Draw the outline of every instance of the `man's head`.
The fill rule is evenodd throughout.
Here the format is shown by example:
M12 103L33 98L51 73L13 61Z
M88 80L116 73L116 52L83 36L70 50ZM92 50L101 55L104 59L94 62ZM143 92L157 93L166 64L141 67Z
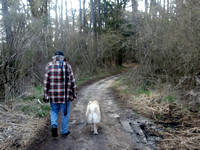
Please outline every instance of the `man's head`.
M65 57L63 52L62 51L58 51L55 53L55 57L54 55L53 58L54 62L56 59L57 61L64 60Z
M64 56L64 53L61 51L57 51L55 54L55 56L59 56L57 55L61 56Z

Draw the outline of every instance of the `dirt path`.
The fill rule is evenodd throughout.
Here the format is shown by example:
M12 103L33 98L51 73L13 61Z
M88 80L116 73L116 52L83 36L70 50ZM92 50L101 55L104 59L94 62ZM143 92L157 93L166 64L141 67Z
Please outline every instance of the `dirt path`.
M51 137L51 132L49 131L47 139L42 143L34 148L38 150L134 150L139 149L143 150L152 149L157 149L155 145L151 140L147 141L146 137L137 124L139 123L141 126L141 122L149 122L143 118L142 118L129 109L124 109L120 105L116 100L113 92L110 88L113 82L119 78L119 76L112 76L99 81L80 89L78 99L72 104L70 118L70 125L69 129L72 133L67 137L63 138L59 131L59 136L56 138ZM102 115L102 121L99 128L99 135L94 135L90 132L89 127L86 122L85 113L88 102L92 98L99 102Z

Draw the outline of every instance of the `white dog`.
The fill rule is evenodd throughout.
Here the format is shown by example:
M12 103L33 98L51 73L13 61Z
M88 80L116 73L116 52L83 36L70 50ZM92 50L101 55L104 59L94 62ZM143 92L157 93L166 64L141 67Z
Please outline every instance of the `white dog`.
M86 112L87 121L90 125L90 127L92 132L94 128L94 134L98 134L97 129L98 131L98 126L100 122L101 119L101 115L99 105L97 101L90 101L88 104ZM93 124L93 129L92 127Z

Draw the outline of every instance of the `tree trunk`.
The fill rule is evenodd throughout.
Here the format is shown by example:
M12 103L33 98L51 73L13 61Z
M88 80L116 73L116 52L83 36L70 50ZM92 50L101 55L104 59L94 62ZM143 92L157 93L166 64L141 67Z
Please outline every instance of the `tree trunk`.
M101 22L100 9L101 9L100 6L100 1L102 0L97 0L97 4L98 10L97 14L98 24L99 32L101 32Z
M10 55L11 57L14 52L13 45L13 34L11 25L10 21L11 23L10 13L9 15L7 0L2 0L2 10L4 25L6 37L6 41L5 48L4 46L1 53L3 54L2 67L1 66L2 70L1 71L3 74L2 78L4 86L4 100L5 102L8 98L8 92L10 76L9 69L9 63Z
M67 0L65 0L65 12L66 20L67 32L69 29L69 22L68 13L68 9Z
M39 1L37 0L28 0L29 2L32 15L37 18L41 18L43 16L47 16L48 11L47 8L48 0Z
M117 62L118 66L122 66L123 60L123 49L122 48L118 51L117 58Z
M135 0L131 0L132 4L132 11L133 13L137 12L138 8L138 2Z
M58 14L57 10L58 4L57 6L58 2L57 4L58 0L56 0L55 5L55 14L56 26L58 25Z
M85 3L86 0L83 0L83 28L85 34L86 32L86 16Z
M10 16L8 9L7 0L2 0L2 8L3 16L4 24L6 35L6 47L7 45L6 49L12 51L13 47L13 32L12 32Z
M44 4L43 9L44 7L44 13L45 17L48 17L48 9L47 8L48 4L48 0L45 0L43 6Z
M90 5L91 9L90 7L91 11L90 22L90 27L93 28L94 28L93 23L94 25L94 13L93 0L90 0Z
M82 32L82 13L81 0L79 0L80 9L79 12L79 23L80 23L79 27L79 31Z
M147 14L148 10L148 0L145 0L145 11Z
M57 11L58 4L58 0L56 0L55 5L55 24L57 30L58 28L58 9ZM58 40L58 35L56 31L55 33L55 42L59 41Z
M60 18L61 22L60 20L61 26L63 22L63 9L64 5L63 4L63 0L61 0L61 11Z
M167 0L167 13L169 13L169 0Z
M75 13L72 6L72 0L71 2L71 9L72 21L73 30L75 30Z
M151 0L150 3L150 13L154 18L156 15L156 6L155 8L156 4L156 0Z

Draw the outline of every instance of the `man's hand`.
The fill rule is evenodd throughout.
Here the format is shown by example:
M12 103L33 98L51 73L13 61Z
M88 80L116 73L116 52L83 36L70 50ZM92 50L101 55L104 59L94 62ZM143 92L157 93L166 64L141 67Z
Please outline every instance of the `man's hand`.
M42 100L46 103L49 103L49 99L42 98L44 99Z
M73 98L74 100L77 96L77 94L73 94Z

